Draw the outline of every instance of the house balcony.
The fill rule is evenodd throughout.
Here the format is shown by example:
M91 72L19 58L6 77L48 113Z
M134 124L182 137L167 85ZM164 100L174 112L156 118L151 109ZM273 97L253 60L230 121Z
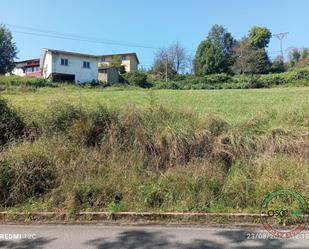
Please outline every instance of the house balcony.
M99 70L100 69L109 68L110 66L110 62L99 62L98 65Z

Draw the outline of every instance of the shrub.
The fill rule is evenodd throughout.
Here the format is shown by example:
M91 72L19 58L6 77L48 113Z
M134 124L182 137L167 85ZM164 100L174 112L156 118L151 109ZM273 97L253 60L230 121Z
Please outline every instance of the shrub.
M0 205L5 206L10 206L23 203L25 201L30 198L37 198L47 193L56 186L56 177L53 160L37 148L32 147L29 149L8 151L0 161Z
M231 127L229 123L226 121L218 117L207 117L204 124L203 122L203 124L208 131L215 136L218 136L224 133L227 133Z
M171 81L166 82L158 81L156 82L154 82L154 88L159 89L170 89L174 90L181 89L183 88L181 87L179 82Z
M47 110L44 116L44 120L42 120L42 123L43 129L47 130L49 133L53 133L66 132L73 125L74 121L81 119L83 113L82 112L81 108L79 108L73 105L64 103L60 103L55 105L51 108Z
M204 77L204 82L207 83L211 84L218 83L225 83L230 82L232 81L232 77L224 73L220 73L222 74L218 74L208 75Z
M2 99L0 99L0 146L1 146L13 139L22 136L26 125L22 119L16 111L10 107L8 105L6 101Z
M86 144L89 146L94 146L100 143L104 137L109 131L110 127L112 124L116 119L116 118L109 110L104 107L101 107L93 113L91 115L92 122L89 130L86 135Z
M82 145L93 146L100 145L105 136L110 132L111 126L117 124L117 117L116 113L115 113L103 106L101 106L93 110L81 109L79 114L75 116L74 115L72 120L67 122L71 123L65 126L68 128L66 129L68 137Z
M249 87L252 88L264 88L269 87L269 86L268 82L264 80L264 82L259 76L253 75L251 75L248 79Z
M282 73L266 74L262 75L258 74L248 75L239 75L239 74L232 76L223 73L221 74L217 74L207 75L203 77L202 76L188 75L176 75L172 80L168 82L154 81L154 87L158 89L187 89L185 90L194 89L236 89L259 88L267 88L272 87L276 85L291 84L295 84L302 85L308 84L309 80L309 69L299 69L293 71Z
M123 76L126 82L127 82L131 85L138 86L143 88L147 88L151 86L150 85L147 81L147 74L139 71L134 71L123 74Z

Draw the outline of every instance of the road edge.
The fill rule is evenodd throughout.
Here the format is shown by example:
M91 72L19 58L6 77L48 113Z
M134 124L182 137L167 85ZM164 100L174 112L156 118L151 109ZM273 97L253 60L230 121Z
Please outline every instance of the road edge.
M168 225L201 225L224 226L261 226L260 218L261 218L260 214L227 213L175 213L143 212L119 212L115 213L107 212L80 212L75 214L71 214L67 212L17 212L9 211L7 212L0 212L0 224L102 224L125 225L159 225L163 224ZM305 223L309 224L309 215L305 215Z

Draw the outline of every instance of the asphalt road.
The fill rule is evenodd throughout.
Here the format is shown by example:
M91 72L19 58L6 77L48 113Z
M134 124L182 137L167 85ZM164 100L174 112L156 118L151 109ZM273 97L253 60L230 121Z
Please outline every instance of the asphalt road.
M302 232L298 238L288 239L279 239L269 238L269 234L265 230L241 229L214 228L202 227L190 227L138 226L114 226L92 225L0 225L0 248L21 249L31 248L35 249L39 248L64 249L94 248L105 249L139 249L152 248L156 249L161 248L198 249L221 249L225 248L229 249L238 248L265 248L269 249L276 248L309 248L309 231Z

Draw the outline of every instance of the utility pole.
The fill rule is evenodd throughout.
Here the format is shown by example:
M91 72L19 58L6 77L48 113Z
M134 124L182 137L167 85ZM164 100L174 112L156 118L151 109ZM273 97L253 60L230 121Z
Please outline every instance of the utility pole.
M241 41L240 43L240 54L241 62L240 60L241 68L241 74L244 74L245 69L244 71L244 65L243 50L243 45Z
M166 75L165 79L167 83L168 79L168 56L166 56L166 66L165 64L166 68L166 74L165 77Z
M282 61L284 61L283 44L282 46L283 40L289 33L290 32L285 32L283 33L274 34L275 37L279 39L280 43L280 48Z

